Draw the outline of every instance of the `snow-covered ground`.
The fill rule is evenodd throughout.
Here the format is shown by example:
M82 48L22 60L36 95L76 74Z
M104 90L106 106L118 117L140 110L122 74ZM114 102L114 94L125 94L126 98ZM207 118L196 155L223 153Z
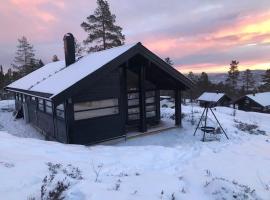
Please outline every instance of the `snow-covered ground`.
M266 114L237 111L234 117L234 110L230 108L218 107L214 111L231 140L227 140L222 134L218 141L206 142L201 142L202 134L200 130L195 137L193 134L196 123L192 125L191 109L194 111L194 118L197 123L202 111L200 107L188 105L182 107L185 115L183 122L183 128L172 129L158 134L139 137L113 145L100 145L88 147L79 145L67 145L54 142L43 141L41 135L21 120L14 121L11 112L1 110L3 108L10 107L12 102L0 101L0 123L2 127L0 131L0 189L1 199L42 199L57 194L49 191L65 190L62 195L66 199L147 199L160 199L164 200L193 199L207 200L216 199L270 199L270 128L269 121L270 115ZM169 108L174 105L167 102L161 102L163 120L169 120L175 110ZM218 126L211 115L209 123L214 126Z
M5 101L0 101L0 131L2 130L6 131L10 134L20 137L29 138L44 139L43 135L42 135L38 132L29 124L24 124L26 123L22 120L15 120L12 114L15 105L14 100L3 100Z

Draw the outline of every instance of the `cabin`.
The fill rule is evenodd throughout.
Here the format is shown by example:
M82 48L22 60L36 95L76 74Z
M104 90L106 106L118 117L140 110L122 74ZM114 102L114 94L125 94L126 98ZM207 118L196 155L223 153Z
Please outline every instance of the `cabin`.
M225 93L213 92L204 92L202 95L197 98L197 102L198 101L200 106L203 107L208 107L225 106L229 106L231 101L231 98L227 95Z
M91 53L81 58L76 60L75 55L74 39L73 34L69 33L64 36L65 61L61 61L50 63L18 80L4 88L14 94L17 114L23 116L25 120L42 132L49 140L55 140L64 143L88 145L125 137L133 130L144 133L153 126L160 124L161 120L160 115L160 90L170 90L174 91L175 101L175 126L181 126L181 92L190 88L194 85L190 80L160 58L150 51L140 43L125 45L94 53Z
M243 96L238 99L234 101L234 107L240 110L247 111L259 112L266 113L270 113L270 92L265 92L261 93L256 93Z

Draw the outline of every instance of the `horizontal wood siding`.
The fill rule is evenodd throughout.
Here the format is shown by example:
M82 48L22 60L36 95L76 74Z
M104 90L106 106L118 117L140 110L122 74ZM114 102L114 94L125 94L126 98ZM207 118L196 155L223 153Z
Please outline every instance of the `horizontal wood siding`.
M124 134L123 128L124 124L120 112L121 108L120 91L120 77L119 68L107 76L98 80L95 85L84 85L82 90L77 95L72 97L73 103L79 102L100 100L114 98L118 98L119 106L119 114L99 117L81 120L73 121L69 123L70 125L69 132L71 140L70 143L81 144L91 144L123 136ZM68 115L74 115L73 111L69 111Z

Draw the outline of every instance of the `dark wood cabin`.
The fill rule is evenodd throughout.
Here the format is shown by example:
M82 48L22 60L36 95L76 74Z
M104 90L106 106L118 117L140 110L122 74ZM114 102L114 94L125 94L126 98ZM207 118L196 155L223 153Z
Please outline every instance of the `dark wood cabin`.
M199 97L198 97L197 101L198 101L200 106L203 107L208 107L225 106L230 106L231 102L232 99L226 94L225 93L213 92L205 92Z
M259 112L266 113L270 113L270 92L267 92L263 93L259 93L247 95L241 97L233 102L234 106L234 108L245 111Z
M149 127L160 122L160 90L173 90L175 94L175 125L181 125L181 91L186 90L192 87L193 83L179 72L154 54L146 48L140 43L132 45L126 45L95 53L90 54L76 61L74 47L74 38L72 34L66 34L64 38L65 54L65 62L61 61L48 64L41 68L7 86L6 90L14 93L16 101L16 110L24 116L25 120L41 131L49 139L65 143L80 144L92 144L114 139L125 137L130 129L135 129L141 132L146 132Z

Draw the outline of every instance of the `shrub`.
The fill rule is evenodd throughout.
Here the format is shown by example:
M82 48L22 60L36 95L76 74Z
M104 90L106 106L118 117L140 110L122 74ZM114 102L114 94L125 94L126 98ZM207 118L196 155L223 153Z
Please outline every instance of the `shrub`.
M266 135L266 132L257 128L259 127L255 124L252 124L244 123L240 121L234 120L235 124L236 123L235 127L244 132L246 132L250 134L259 135Z
M63 165L58 163L54 164L50 162L47 163L49 174L47 175L43 178L41 187L40 192L40 199L43 200L61 200L65 198L64 193L66 191L70 188L72 182L70 181L75 180L79 180L83 179L80 169L71 165L70 164L65 167L63 167ZM35 197L31 197L31 199L35 200ZM58 176L62 178L59 180Z

